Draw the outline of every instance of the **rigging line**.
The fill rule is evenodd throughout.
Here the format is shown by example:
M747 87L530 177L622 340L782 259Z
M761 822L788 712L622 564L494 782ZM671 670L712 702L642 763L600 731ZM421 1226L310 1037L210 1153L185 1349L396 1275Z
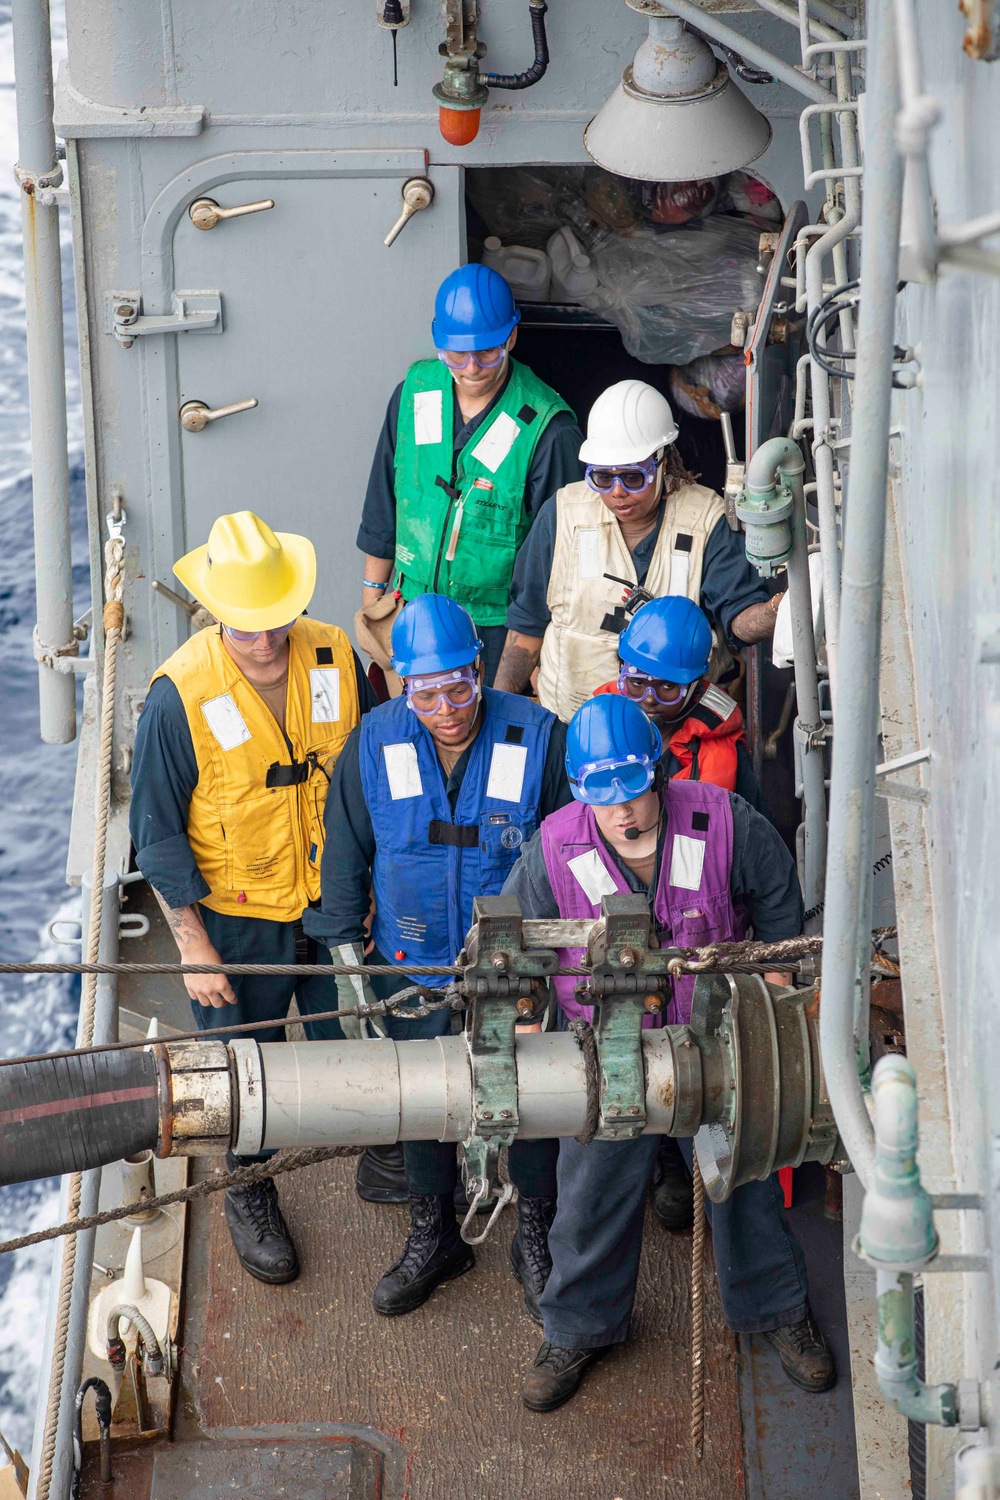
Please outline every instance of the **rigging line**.
M72 1235L145 1212L206 1197L233 1186L241 1186L308 1167L330 1159L357 1156L365 1149L360 1146L336 1146L281 1150L267 1160L214 1176L194 1185L81 1218L74 1218L52 1227L0 1243L0 1255L12 1252L54 1239Z
M88 969L82 990L78 1035L86 1046L92 1039L96 1006L98 969L96 964L100 951L108 825L112 793L112 768L117 650L124 631L123 572L125 545L120 529L124 516L117 506L114 524L109 517L112 533L105 545L105 563L103 624L105 632L103 669L100 700L100 734L95 791L95 833L87 946ZM35 1500L49 1500L62 1402L76 1257L74 1244L66 1246L60 1267L54 1333L39 1458ZM73 1172L67 1182L67 1199L71 1220L77 1220L82 1193L83 1173Z
M705 1420L704 1303L705 1190L696 1150L692 1142L693 1223L691 1273L691 1438L693 1462L698 1465L703 1458Z

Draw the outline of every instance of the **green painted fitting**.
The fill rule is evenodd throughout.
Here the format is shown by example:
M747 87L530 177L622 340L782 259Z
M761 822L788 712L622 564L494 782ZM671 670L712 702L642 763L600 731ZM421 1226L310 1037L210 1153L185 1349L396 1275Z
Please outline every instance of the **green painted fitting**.
M762 577L770 577L790 558L793 546L791 521L797 489L801 487L804 462L799 446L789 439L779 437L768 440L753 455L748 466L743 492L735 506L736 514L746 529L746 556Z
M937 1253L938 1240L930 1197L922 1185L916 1159L918 1140L918 1108L916 1078L912 1065L902 1056L892 1055L880 1059L872 1075L875 1118L876 1158L874 1181L863 1202L860 1231L861 1249L872 1262L893 1265L905 1264L918 1268Z
M955 1426L958 1421L957 1387L952 1384L928 1385L920 1379L915 1330L913 1278L911 1274L879 1271L877 1275L878 1299L878 1334L875 1369L883 1395L890 1404L907 1419L924 1424Z

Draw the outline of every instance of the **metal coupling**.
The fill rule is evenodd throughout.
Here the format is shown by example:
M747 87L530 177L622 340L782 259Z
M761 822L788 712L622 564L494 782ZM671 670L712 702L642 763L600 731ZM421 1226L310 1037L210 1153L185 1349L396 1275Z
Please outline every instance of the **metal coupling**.
M156 1043L151 1049L157 1066L159 1125L156 1155L161 1158L177 1155L222 1155L229 1149L235 1133L235 1106L229 1049L220 1040Z

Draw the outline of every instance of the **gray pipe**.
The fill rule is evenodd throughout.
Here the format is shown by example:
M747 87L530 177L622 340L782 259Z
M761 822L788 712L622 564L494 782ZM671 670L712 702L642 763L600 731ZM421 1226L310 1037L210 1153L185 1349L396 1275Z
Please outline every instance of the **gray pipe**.
M823 574L824 613L828 666L835 703L839 669L841 558L835 489L830 378L815 360L809 358L813 416L813 452L817 486L817 506ZM828 253L832 256L838 285L847 280L846 241L859 225L862 213L857 178L845 177L844 184L846 210L828 231L813 243L806 255L807 312L811 313L823 297L823 261ZM858 165L856 122L853 112L838 115L843 167ZM838 97L846 101L849 91L849 70L843 55L836 55ZM850 335L850 314L841 319L842 341L846 349L854 342Z
M807 76L797 71L794 67L727 24L692 0L664 0L670 11L681 17L692 26L715 41L736 51L747 61L763 69L795 91L818 103L833 103L834 97L830 91Z
M792 550L787 562L788 590L792 624L797 715L795 734L801 753L805 839L803 874L803 893L808 910L822 902L826 854L826 803L824 757L822 745L823 724L820 706L808 563L808 545L803 484L804 460L798 445L789 438L769 438L753 455L747 468L746 485L748 495L773 493L777 477L793 492L793 510L790 518Z
M857 343L851 501L844 529L841 602L840 678L851 690L839 694L833 753L820 1028L824 1072L841 1136L862 1184L870 1186L874 1169L873 1134L864 1099L858 1067L867 1065L867 987L871 918L870 840L874 819L875 768L878 756L880 640L889 431L902 168L893 135L898 98L894 17L890 0L883 0L870 11L875 28L870 41L866 124L865 201L872 211L865 216L862 248L860 316Z
M42 203L38 190L61 183L62 171L56 155L53 121L53 87L48 0L13 0L12 11L19 158L16 170L22 191L21 195L32 464L37 630L36 651L62 654L73 648L73 609L61 268L58 205ZM68 743L76 737L75 675L62 673L39 660L40 733L46 743Z

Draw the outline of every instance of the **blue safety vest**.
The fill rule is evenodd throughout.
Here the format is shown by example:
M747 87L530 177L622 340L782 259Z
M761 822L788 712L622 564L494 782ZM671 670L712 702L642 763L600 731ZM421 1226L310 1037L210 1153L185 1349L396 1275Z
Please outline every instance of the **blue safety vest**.
M454 814L446 790L446 778L430 734L401 697L377 707L361 720L360 775L376 841L373 880L376 904L373 937L378 951L405 971L408 964L452 964L463 946L476 896L498 894L521 849L537 830L545 761L554 715L523 697L488 689L484 690L484 720L472 746ZM433 987L447 984L446 978L420 980Z

